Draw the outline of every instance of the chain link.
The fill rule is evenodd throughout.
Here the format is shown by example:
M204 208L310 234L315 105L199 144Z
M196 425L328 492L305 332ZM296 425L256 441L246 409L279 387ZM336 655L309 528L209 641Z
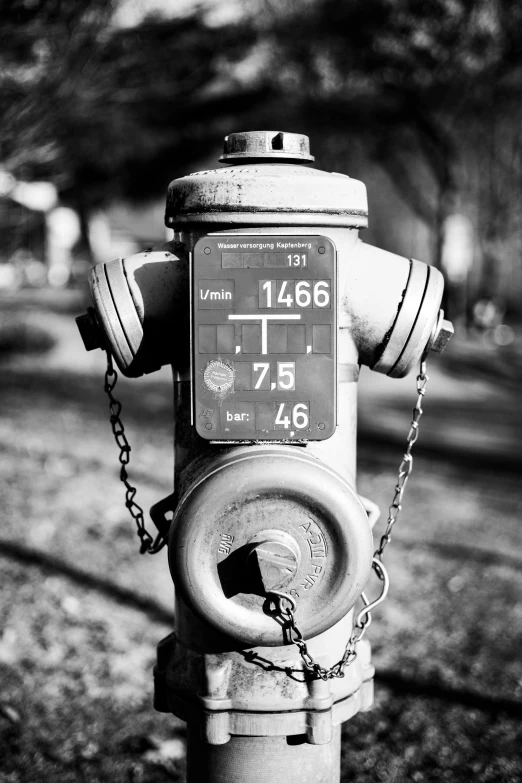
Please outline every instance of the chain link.
M290 595L277 591L270 591L288 638L298 649L305 668L315 676L325 681L334 678L344 678L344 669L353 662L357 655L357 645L363 638L372 620L371 610L385 599L388 591L389 579L381 557L391 540L391 531L402 509L402 501L406 485L413 468L412 449L418 438L419 422L423 412L422 403L429 377L426 372L426 363L423 358L417 378L417 400L412 412L412 420L407 438L407 446L400 465L394 497L390 506L386 527L373 557L372 569L382 583L381 592L371 603L364 592L360 595L364 605L355 620L352 632L340 660L329 669L322 667L310 654L303 636L296 623L295 614L298 605ZM122 406L113 394L118 377L113 365L111 353L107 350L107 368L105 372L104 389L109 399L110 421L115 440L119 448L120 478L126 489L125 504L137 526L137 534L140 539L140 553L156 554L167 543L161 533L154 539L145 527L143 508L134 500L137 490L130 482L127 470L131 450L120 415Z
M344 669L353 662L357 655L357 645L363 637L372 620L371 610L385 599L388 591L389 579L382 558L385 549L391 540L391 531L402 509L402 500L408 479L412 471L413 463L412 449L417 440L419 432L419 422L423 412L422 403L429 377L426 372L426 362L423 356L417 378L417 400L412 412L412 420L407 438L407 446L400 465L394 497L390 506L385 530L374 553L372 568L382 585L380 595L371 603L363 591L361 596L364 606L355 619L353 629L341 659L329 669L322 667L311 655L301 632L296 623L295 614L297 607L295 600L288 594L277 591L272 591L278 612L289 640L298 648L304 667L316 677L326 681L335 678L344 678Z
M411 451L418 438L419 430L419 422L423 413L422 404L429 378L426 372L426 360L421 360L420 370L416 380L418 397L412 412L412 420L407 439L407 447L399 468L398 479L395 489L395 493L390 507L385 531L375 552L374 556L382 560L382 556L386 547L391 542L391 531L402 509L402 500L406 485L413 468L413 458Z
M125 505L136 524L138 536L140 540L140 553L156 554L162 549L166 542L163 536L159 534L154 539L145 526L143 509L135 500L137 489L130 483L127 469L130 459L131 448L127 439L124 426L120 416L122 407L121 402L114 397L113 392L119 376L114 368L111 354L107 350L107 366L104 378L104 389L109 399L110 422L116 443L120 451L119 458L120 466L120 479L125 487Z

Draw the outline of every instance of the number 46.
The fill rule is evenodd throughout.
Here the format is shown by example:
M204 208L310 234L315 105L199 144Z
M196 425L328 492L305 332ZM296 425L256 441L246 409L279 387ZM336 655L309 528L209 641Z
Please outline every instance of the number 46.
M291 414L292 418L292 426L296 429L304 429L308 427L309 421L309 416L308 405L305 403L298 403L293 406ZM284 427L286 430L290 428L290 416L283 416L286 403L280 403L278 411L275 420L275 424Z

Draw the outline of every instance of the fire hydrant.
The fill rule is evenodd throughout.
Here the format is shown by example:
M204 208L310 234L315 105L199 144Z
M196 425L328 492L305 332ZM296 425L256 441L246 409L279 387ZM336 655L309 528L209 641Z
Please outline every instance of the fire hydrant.
M168 540L169 563L175 587L175 632L159 643L155 680L155 708L181 717L188 725L188 781L272 783L284 774L285 783L331 783L339 780L341 723L372 706L374 670L364 629L372 603L364 591L373 568L386 592L385 568L374 555L371 528L379 510L356 492L356 394L360 364L398 379L408 373L431 347L440 351L452 332L439 310L444 282L437 269L361 243L357 233L367 225L366 186L347 176L306 167L312 160L307 136L276 131L229 134L221 160L231 166L197 173L172 181L167 196L166 225L174 230L174 239L163 247L97 266L90 277L95 309L78 320L87 348L106 347L124 375L136 377L170 363L174 373L174 492L150 510L152 518Z

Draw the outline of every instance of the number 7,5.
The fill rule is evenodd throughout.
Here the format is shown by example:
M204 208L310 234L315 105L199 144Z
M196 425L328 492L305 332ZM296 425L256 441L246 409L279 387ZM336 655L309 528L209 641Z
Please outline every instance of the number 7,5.
M295 391L295 362L277 362L277 376L276 389L286 391ZM269 373L270 367L270 363L266 362L253 363L253 386L254 390L270 390L270 377Z

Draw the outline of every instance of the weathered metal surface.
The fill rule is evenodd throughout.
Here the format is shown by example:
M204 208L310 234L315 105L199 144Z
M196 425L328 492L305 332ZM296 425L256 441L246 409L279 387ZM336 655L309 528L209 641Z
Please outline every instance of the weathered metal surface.
M371 366L372 370L386 374L392 369L405 347L418 314L419 304L422 300L426 288L428 276L428 266L411 259L409 266L408 279L401 300L397 303L397 309L394 323L386 334L380 347L382 352L376 362Z
M258 161L273 162L278 160L288 162L297 161L302 163L313 162L314 158L310 153L309 138L302 134L274 131L251 131L228 134L224 140L224 154L218 159L223 162L247 162Z
M132 364L134 356L123 329L110 290L107 280L105 264L100 264L91 271L90 278L91 291L98 319L105 333L109 346L118 366L124 373Z
M189 730L187 752L187 780L209 783L274 783L282 779L287 783L338 783L340 779L340 727L334 729L332 743L319 745L306 744L304 740L289 743L286 737L233 737L230 742L224 745L209 745L202 741L194 727Z
M339 315L338 350L347 338L355 344L357 351L349 363L338 359L339 383L356 375L349 368L357 368L358 363L366 364L378 371L399 377L409 372L420 356L436 325L443 278L437 270L407 259L360 242L356 228L340 229L329 226L327 221L316 225L317 232L330 238L337 246L339 273ZM187 372L190 341L189 318L190 304L189 255L198 239L207 233L209 227L202 225L201 231L190 227L176 233L175 240L160 250L135 255L123 261L124 283L128 288L144 331L142 343L137 355L133 355L121 323L124 316L115 305L110 289L103 281L102 266L93 271L93 292L98 316L123 373L136 376L170 362L179 373ZM219 236L249 233L267 237L310 234L310 225L301 228L290 223L274 228L266 225L257 228L250 222L248 228L220 229ZM323 174L295 167L300 174ZM289 174L289 165L282 167L285 181ZM288 215L277 214L277 222L288 219ZM278 168L264 165L263 171ZM240 171L235 167L220 172ZM424 293L421 278L427 280ZM339 416L345 409L339 404ZM209 173L212 177L221 170Z
M188 254L182 245L171 243L161 249L139 253L124 259L118 259L96 266L91 272L90 283L97 316L118 366L124 375L134 377L155 371L165 364L172 363L179 373L188 369L190 348L188 293Z
M143 325L139 318L130 292L125 273L123 260L118 258L104 265L107 281L114 305L117 312L124 333L133 355L135 357L139 350L143 339Z
M314 679L307 676L295 646L227 649L227 641L205 632L205 626L201 624L199 637L194 637L194 629L198 626L187 607L178 599L176 609L179 616L179 631L163 640L158 647L158 661L155 670L155 707L161 711L172 712L185 720L199 724L206 741L215 744L228 742L231 735L263 734L269 736L306 734L309 742L316 744L329 741L332 727L371 707L373 669L368 640L361 640L357 658L345 671L345 678L326 681ZM325 666L333 666L342 655L352 625L352 612L335 626L309 642L310 651Z
M179 505L172 526L169 550L171 572L179 594L205 622L243 644L276 646L286 643L280 625L274 619L275 607L250 577L246 562L260 538L269 537L273 528L283 532L300 551L300 562L285 590L297 600L299 625L306 638L316 636L339 621L353 605L364 588L370 572L372 549L367 513L353 490L339 475L319 461L291 447L237 448L230 454L220 455L209 463L207 471L192 483Z
M105 264L93 272L92 285L98 321L122 371L133 377L170 362L175 376L175 490L170 501L160 505L161 525L171 505L184 495L171 534L171 564L177 588L176 632L159 645L155 695L156 707L189 721L188 780L209 783L272 783L284 773L287 783L335 783L339 777L339 724L371 706L373 669L367 640L359 641L357 656L345 670L345 677L326 681L310 677L296 647L284 637L282 624L265 593L280 588L298 594L296 618L314 661L328 669L341 659L352 630L352 607L369 575L372 550L367 510L373 523L378 513L369 501L361 504L355 492L356 393L359 363L400 378L416 363L428 343L435 351L448 341L450 328L437 316L442 291L440 274L424 265L360 243L357 229L367 226L366 188L355 179L302 166L311 159L305 136L266 131L228 136L223 159L242 165L196 173L171 182L167 198L166 225L175 229L175 239L163 248ZM188 368L192 335L190 325L190 256L198 239L212 231L219 236L254 234L262 238L320 234L335 243L338 269L337 372L337 425L330 439L290 446L253 445L226 449L195 434ZM88 322L82 324L89 344L100 342Z
M170 228L190 223L278 226L330 226L363 228L367 226L367 198L364 184L345 175L306 168L292 164L264 164L243 165L199 172L174 180L168 187L165 223Z
M225 140L225 151L221 160L244 164L230 167L194 173L171 182L168 189L165 218L166 226L173 227L186 223L226 224L276 226L323 225L353 227L367 227L367 198L364 184L345 175L304 168L302 164L314 160L309 152L308 138L304 135L269 131L230 134ZM244 161L256 161L249 164Z
M429 341L438 318L443 288L443 276L434 268L415 260L411 260L365 244L359 241L347 259L347 274L340 295L340 308L347 318L358 350L361 363L370 366L372 370L395 377L403 377L417 364ZM340 265L344 262L341 256Z
M86 351L96 350L104 347L105 341L105 336L103 330L100 326L97 318L95 308L89 307L86 313L76 318L75 320L83 342Z
M291 441L323 440L332 436L336 426L337 268L336 247L328 237L299 235L278 237L239 234L202 237L196 244L193 254L193 361L194 425L202 438L214 441Z
M442 353L450 340L454 333L454 328L451 322L443 318L442 317L434 333L430 346L430 350L436 353Z
M260 541L252 540L253 549L248 556L246 565L247 571L247 578L248 582L256 581L258 577L261 589L266 593L274 590L280 590L288 585L295 576L301 560L301 553L296 541L290 536L282 531L275 529L260 532L257 537Z
M425 288L422 298L418 300L417 313L412 325L406 344L393 366L387 373L392 377L401 378L408 374L413 368L417 366L427 346L435 324L437 323L443 291L443 278L440 272L433 267L427 267L428 274ZM405 301L409 300L409 290L407 289L405 296Z

